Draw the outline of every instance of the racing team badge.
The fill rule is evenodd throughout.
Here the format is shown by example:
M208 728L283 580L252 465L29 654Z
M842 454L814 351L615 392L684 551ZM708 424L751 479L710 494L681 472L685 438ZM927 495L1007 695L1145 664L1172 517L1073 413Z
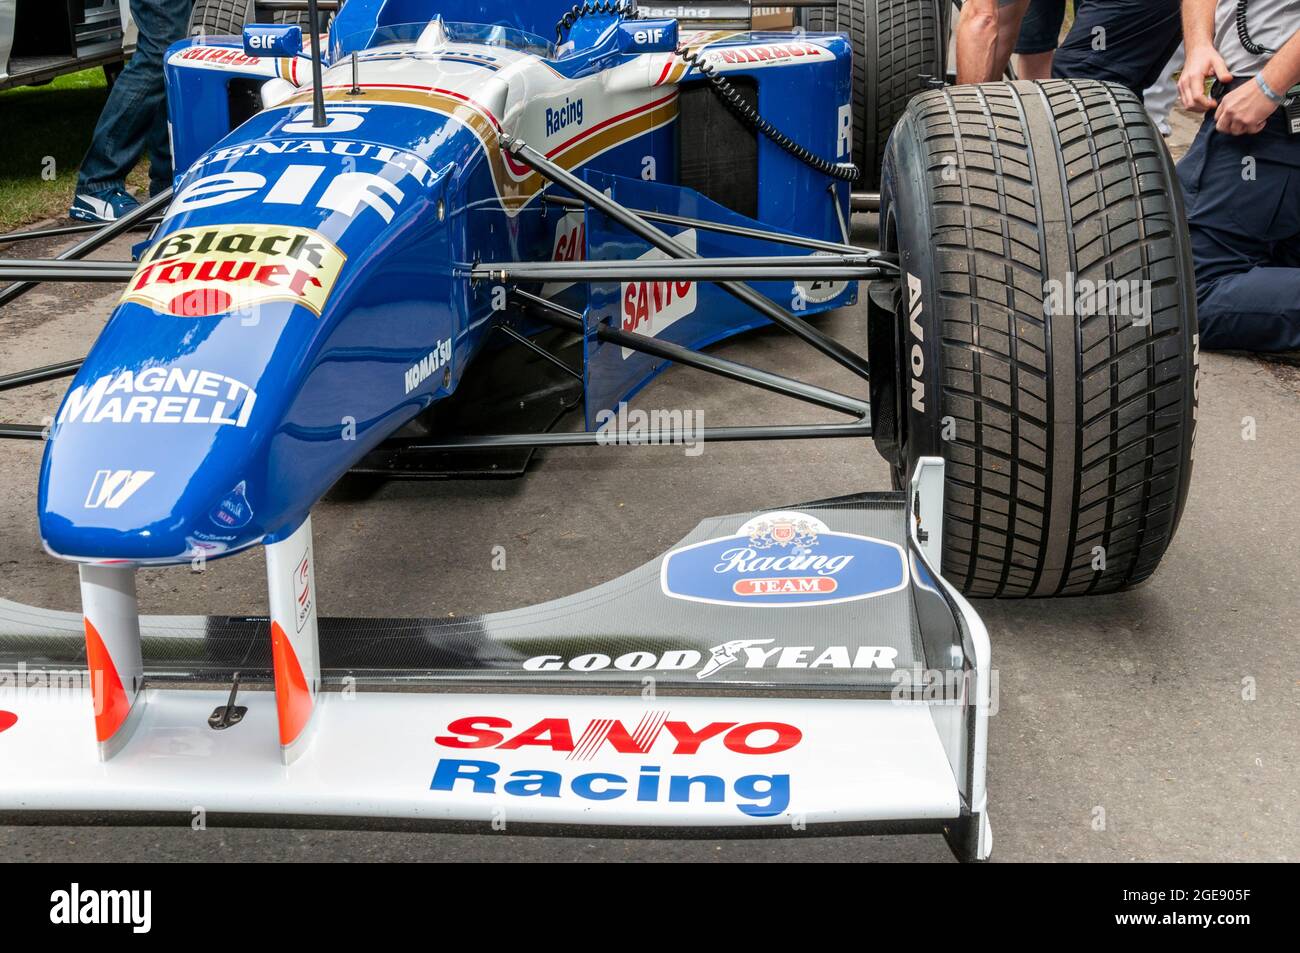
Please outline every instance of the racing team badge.
M229 224L178 230L167 235L146 252L122 299L148 306L156 312L183 317L204 317L245 310L269 301L289 301L307 308L318 318L347 257L333 243L314 230L294 226L261 224Z
M832 531L818 518L800 512L779 512L757 516L740 527L736 534L689 545L668 553L661 563L661 587L665 595L684 600L725 605L773 607L823 605L873 597L905 588L908 578L904 551L897 544L870 537Z

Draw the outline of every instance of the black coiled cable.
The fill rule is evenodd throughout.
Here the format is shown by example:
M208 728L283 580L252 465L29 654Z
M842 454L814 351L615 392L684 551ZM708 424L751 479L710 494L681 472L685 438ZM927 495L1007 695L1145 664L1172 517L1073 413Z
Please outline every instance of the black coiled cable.
M856 165L849 163L834 163L814 154L774 127L759 115L756 109L746 101L735 87L716 71L715 67L705 61L700 53L680 48L676 54L684 61L698 70L710 83L714 90L728 108L744 123L808 166L823 174L844 181L856 181L861 174Z
M742 122L763 135L791 155L820 173L844 181L856 181L860 176L859 168L850 163L832 163L814 154L768 123L714 67L706 62L701 54L683 48L678 50L676 55L689 65L695 67L709 82L714 91ZM593 15L616 15L628 19L637 18L638 14L634 4L628 0L588 0L580 4L576 4L556 23L556 45L561 45L574 24L583 17Z
M1257 44L1250 35L1247 24L1247 10L1248 0L1238 0L1235 13L1235 24L1238 37L1243 47L1253 55L1272 55L1278 51Z
M556 23L556 45L561 45L572 26L581 18L592 15L617 15L629 20L637 17L635 5L627 0L587 0L580 4L576 4Z

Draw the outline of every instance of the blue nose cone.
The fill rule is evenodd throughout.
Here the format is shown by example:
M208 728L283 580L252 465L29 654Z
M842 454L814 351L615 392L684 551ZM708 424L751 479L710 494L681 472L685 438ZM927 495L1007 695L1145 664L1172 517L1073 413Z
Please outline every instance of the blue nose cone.
M46 446L39 497L39 524L47 550L61 558L166 564L235 551L296 527L325 490L372 448L449 388L450 368L468 355L469 343L453 361L453 344L470 296L452 266L467 259L462 220L444 216L450 171L460 169L481 191L491 185L490 170L471 161L482 152L472 132L441 113L369 102L359 111L338 107L328 131L301 127L296 107L260 112L191 166L110 320L73 381ZM413 373L435 353L449 372L420 379Z
M259 308L257 324L243 323L237 315L189 316L160 312L127 300L116 310L63 400L46 448L39 493L39 524L45 546L55 555L78 560L126 560L147 563L183 562L197 555L234 551L258 541L278 518L267 497L268 450L292 390L278 384L295 377L291 370L307 346L316 321L299 319L288 301Z

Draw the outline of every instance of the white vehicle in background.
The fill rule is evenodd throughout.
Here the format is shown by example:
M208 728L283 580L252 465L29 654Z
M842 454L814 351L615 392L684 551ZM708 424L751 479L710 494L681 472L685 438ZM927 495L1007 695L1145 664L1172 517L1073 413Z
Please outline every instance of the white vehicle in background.
M0 90L18 86L42 86L60 76L102 65L110 86L136 43L136 29L131 17L127 0L64 0L54 3L43 0L0 0Z

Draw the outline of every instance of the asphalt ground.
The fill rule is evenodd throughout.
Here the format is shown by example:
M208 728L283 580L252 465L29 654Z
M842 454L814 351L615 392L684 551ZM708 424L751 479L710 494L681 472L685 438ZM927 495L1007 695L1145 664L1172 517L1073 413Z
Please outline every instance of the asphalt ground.
M1203 354L1195 472L1181 529L1153 579L1120 595L1048 601L979 601L975 605L989 627L998 679L998 710L991 720L988 778L995 861L1300 860L1300 507L1300 371L1247 356ZM432 615L500 610L576 592L657 557L705 517L888 487L887 469L868 441L835 440L776 444L710 444L695 458L676 447L610 447L548 451L521 480L389 483L366 502L331 497L314 511L320 612L332 615ZM0 859L51 861L459 860L464 861L950 860L940 836L904 836L678 841L378 832L92 827L0 827ZM0 451L0 596L55 609L77 605L76 572L42 553L35 526L39 443L7 441ZM0 374L84 354L116 300L111 285L49 285L0 312ZM145 613L265 613L265 575L260 550L212 563L202 575L179 569L141 571L140 600ZM707 425L832 419L815 407L675 368L638 395L634 408L697 410ZM716 348L718 354L849 392L858 387L848 374L782 332L759 332ZM36 422L54 412L66 381L0 395L0 420ZM864 347L864 308L829 315L821 325L846 343ZM33 243L5 248L7 256L51 254L61 245ZM507 571L491 569L494 546L505 547ZM96 257L125 258L124 241Z

